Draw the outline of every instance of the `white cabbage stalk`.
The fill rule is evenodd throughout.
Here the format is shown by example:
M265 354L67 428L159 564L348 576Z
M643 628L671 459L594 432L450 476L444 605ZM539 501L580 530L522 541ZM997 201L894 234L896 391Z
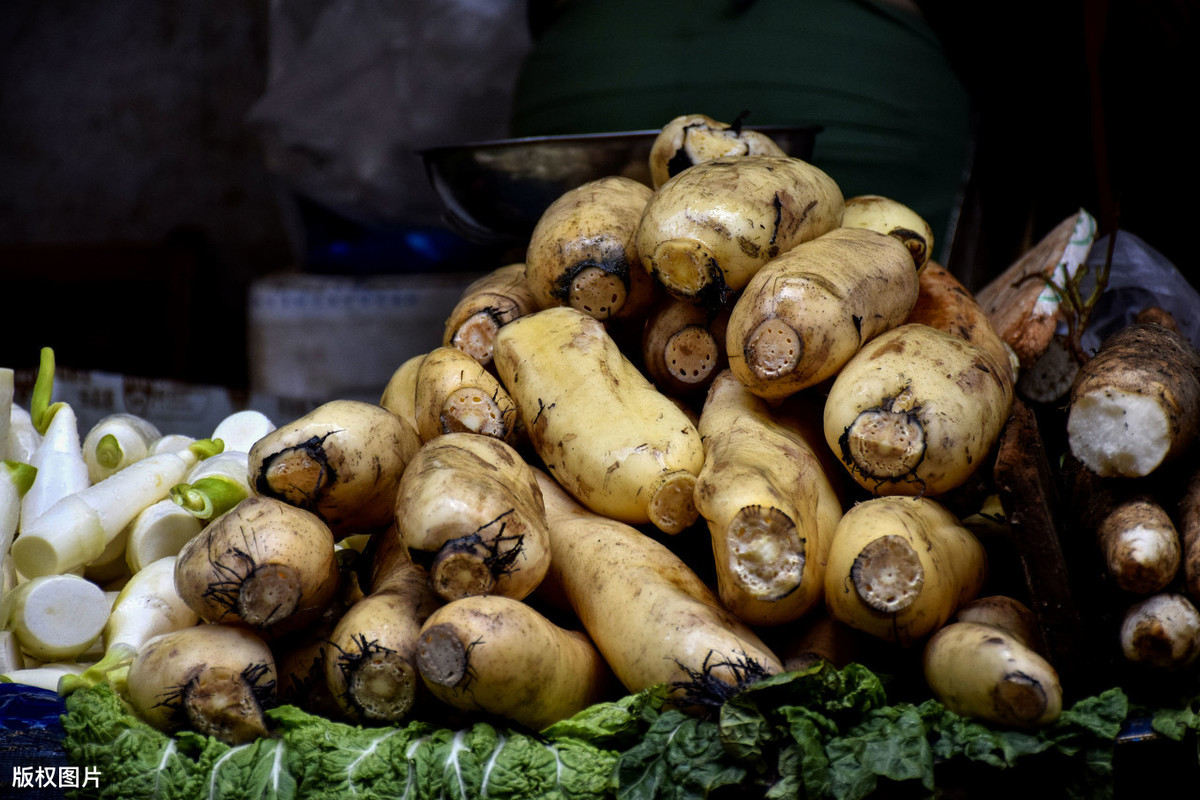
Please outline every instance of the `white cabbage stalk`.
M81 673L87 668L87 664L69 661L45 663L35 667L17 669L0 674L0 683L4 682L15 683L56 692L63 679L68 676L74 677Z
M172 433L163 436L152 444L150 450L150 455L157 455L163 453L174 452L178 452L187 448L197 441L194 437L178 433Z

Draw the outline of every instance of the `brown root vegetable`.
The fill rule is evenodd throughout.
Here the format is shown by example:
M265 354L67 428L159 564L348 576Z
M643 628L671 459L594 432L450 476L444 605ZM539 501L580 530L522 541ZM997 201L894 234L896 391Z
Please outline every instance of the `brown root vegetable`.
M870 229L895 238L905 245L912 257L915 268L924 272L933 251L934 243L933 231L927 221L911 208L892 198L878 195L858 195L846 199L842 225L846 227Z
M996 521L997 525L986 525L971 511L966 518L980 537L994 545L989 553L997 561L993 586L1003 591L1007 582L1015 580L1007 590L1027 597L1038 618L1044 652L1070 686L1079 686L1096 677L1095 661L1111 654L1111 648L1085 625L1084 602L1078 591L1078 570L1088 569L1086 551L1095 552L1082 537L1065 535L1064 509L1073 508L1065 496L1060 497L1062 484L1034 412L1021 398L1014 398L1012 413L999 442L990 475L995 494L982 504L979 514ZM1086 552L1072 551L1082 543Z
M929 262L920 273L918 299L905 322L922 323L954 335L979 346L991 353L998 363L1011 366L1010 379L1015 379L1018 362L1010 346L999 336L987 314L969 291L948 269L936 262Z
M649 156L649 167L652 186L656 189L680 172L689 167L716 158L749 155L765 155L786 156L786 152L765 133L744 128L738 120L733 123L725 123L703 114L689 114L675 117L662 128L652 143Z
M949 623L932 634L924 648L922 665L925 679L935 697L952 712L1008 727L1035 728L1047 726L1057 720L1062 710L1062 689L1057 672L1043 657L1002 628L979 622L959 621Z
M717 376L709 390L701 415L699 429L705 443L706 459L697 481L695 495L697 508L709 527L715 561L718 592L724 605L750 625L778 625L802 616L819 602L824 588L824 573L829 545L842 512L840 501L814 448L824 443L810 441L781 415L773 415L766 403L743 386L727 369Z
M328 688L325 676L325 658L327 646L328 629L310 636L290 637L281 642L270 642L275 659L277 674L277 695L279 702L294 705L308 712L332 719L342 717L342 710Z
M988 595L973 599L959 608L954 616L954 621L979 623L1001 629L1027 647L1039 651L1041 638L1035 613L1024 603L1009 595Z
M862 487L877 494L899 494L937 496L963 485L983 465L1008 420L1013 400L1012 382L1007 378L1008 366L997 363L989 352L958 337L922 324L905 324L871 339L839 372L828 392L824 409L824 432L829 447L838 454L850 475Z
M402 417L377 404L354 400L332 400L323 404L289 424L282 425L258 441L250 450L250 474L257 494L278 499L316 514L328 525L337 539L382 528L391 523L396 489L409 459L420 445L419 435Z
M1131 662L1169 671L1180 670L1191 666L1200 654L1200 615L1194 603L1183 594L1169 591L1155 594L1141 600L1129 607L1122 619L1119 631L1121 651L1125 659Z
M415 407L417 387L417 375L422 361L427 353L420 353L405 360L393 373L386 384L379 401L379 405L403 419L416 431L418 430Z
M1074 521L1078 529L1095 542L1103 571L1118 589L1132 594L1149 595L1164 590L1179 574L1183 558L1182 539L1173 519L1160 498L1173 489L1151 487L1144 481L1120 477L1101 477L1068 454L1063 461L1064 485L1067 491L1067 502L1074 511Z
M341 576L341 590L318 619L312 623L288 634L268 641L275 658L277 678L277 697L279 702L294 705L312 713L332 719L344 718L344 712L330 690L326 677L326 659L330 635L346 611L363 598L369 583L364 565L369 557L360 551L349 548L346 544L354 540L347 539L339 543L338 559ZM382 532L374 536L383 536Z
M1096 221L1082 209L1063 220L1010 266L975 293L976 299L988 315L1001 338L1013 349L1022 370L1030 368L1047 349L1064 314L1061 297L1047 282L1054 279L1060 286L1074 275L1086 261L1096 233Z
M488 436L511 443L516 439L519 422L519 416L516 405L494 374L465 352L453 347L440 347L432 349L421 362L416 375L415 414L418 434L424 443L440 435L453 432L465 432Z
M704 462L703 446L695 426L675 401L657 389L624 354L599 321L573 309L562 307L542 310L506 325L496 337L495 362L503 384L516 400L529 441L550 472L578 500L593 511L630 524L651 523L664 532L677 534L698 519L693 500L695 478Z
M568 306L599 320L639 318L655 300L656 288L641 266L634 239L642 213L653 191L641 182L622 176L607 176L569 190L557 199L545 210L532 231L526 252L526 282L539 307Z
M469 283L458 302L451 311L446 320L442 344L462 350L486 368L492 364L492 349L495 333L505 324L538 308L537 301L526 280L526 263L517 261L497 268Z
M978 596L988 574L987 554L978 539L950 512L931 498L887 496L862 501L846 511L834 535L825 576L825 601L830 615L853 627L885 641L910 646L944 625L962 605Z
M250 496L211 522L181 549L175 561L175 586L181 598L205 621L249 626L263 635L277 635L311 622L324 613L340 589L340 576L332 532L317 515L270 497Z
M1048 404L1052 403L1061 404L1078 374L1079 364L1071 350L1068 335L1056 333L1048 342L1040 356L1024 369L1019 369L1016 390L1023 397L1036 403Z
M851 663L861 661L869 648L868 637L860 631L830 616L823 607L817 607L794 622L767 633L775 650L783 660L785 671L805 670L819 664L825 664L840 669Z
M830 176L805 160L785 156L749 155L713 159L683 170L657 189L648 201L637 231L636 247L645 268L666 291L682 299L705 304L720 305L745 286L762 265L800 243L840 226L844 202L840 189Z
M479 711L500 716L537 731L566 718L603 699L615 682L606 662L585 634L558 626L526 603L499 595L467 597L447 603L433 612L422 627L415 661L425 685L438 700L463 711Z
M1177 508L1178 532L1180 537L1182 552L1181 556L1184 585L1186 593L1193 602L1200 602L1200 468L1194 468L1179 498Z
M276 669L273 654L263 639L248 629L220 624L201 624L155 636L144 644L129 667L127 675L128 700L140 718L157 728L169 732L190 729L232 745L243 744L269 735L264 709L275 704Z
M1163 590L1173 581L1179 570L1181 559L1180 538L1172 520L1163 507L1154 499L1144 496L1125 501L1114 508L1102 521L1097 531L1097 538L1108 572L1120 589L1135 594L1150 594Z
M413 562L412 554L400 533L398 526L394 524L387 529L373 534L370 540L369 569L364 570L361 579L364 593L369 594L384 589L391 577L398 574L402 575L406 564Z
M552 551L551 572L589 636L626 690L632 692L663 683L672 688L675 703L689 709L715 706L738 689L759 678L782 671L782 664L752 629L721 605L720 601L688 565L664 545L625 523L591 512L577 502L546 473L536 471L546 504Z
M649 313L643 329L641 344L642 359L647 376L663 392L676 397L693 396L706 390L717 373L726 366L725 334L729 313L727 308L710 309L670 296L664 296Z
M1081 367L1069 394L1067 434L1071 453L1096 474L1103 476L1143 477L1193 446L1200 431L1200 354L1188 340L1164 326L1151 323L1134 323L1108 336L1093 357Z
M1181 333L1177 320L1170 312L1163 308L1156 306L1148 306L1137 313L1134 318L1134 322L1141 323L1151 323L1160 325L1169 329L1176 333Z
M396 526L408 549L434 554L430 570L431 583L439 596L449 601L468 595L494 593L521 599L530 594L547 573L550 555L544 505L533 470L514 448L498 440L469 433L450 433L426 443L413 458L399 486L395 501Z
M429 587L428 575L424 568L414 562L396 563L378 588L351 605L339 619L327 639L322 657L325 684L343 715L350 719L370 724L394 723L409 716L420 700L422 685L415 664L417 642L422 624L441 603Z
M800 244L772 259L750 279L731 310L725 338L729 367L756 395L778 400L834 376L865 343L903 322L918 298L918 277L908 252L898 240L868 229L838 228Z

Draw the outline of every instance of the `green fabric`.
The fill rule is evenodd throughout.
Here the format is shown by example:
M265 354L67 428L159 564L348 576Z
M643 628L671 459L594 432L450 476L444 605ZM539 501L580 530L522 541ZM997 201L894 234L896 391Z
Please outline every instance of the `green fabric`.
M932 31L920 19L895 7L859 0L627 0L572 0L535 44L518 79L512 119L513 136L653 129L684 113L702 113L729 122L745 110L748 125L821 125L812 160L838 182L846 196L870 193L886 195L911 206L929 221L935 233L935 253L948 241L947 230L963 182L969 147L969 99Z

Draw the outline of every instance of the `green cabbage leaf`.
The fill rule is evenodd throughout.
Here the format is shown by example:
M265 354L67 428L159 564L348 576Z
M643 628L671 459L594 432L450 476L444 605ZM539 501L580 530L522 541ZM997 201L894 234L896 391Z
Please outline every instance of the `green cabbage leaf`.
M1061 798L1103 798L1112 795L1114 746L1131 710L1125 692L1116 688L1076 702L1051 726L1027 731L998 728L954 714L932 698L915 703L890 699L884 679L855 663L840 670L825 666L763 678L736 693L711 714L689 715L670 704L668 687L657 687L592 706L539 732L483 719L452 729L422 719L395 726L367 727L332 721L287 705L268 710L273 736L237 747L187 731L168 736L135 718L106 683L67 695L64 746L69 761L82 767L101 765L101 784L74 791L76 798L135 799L329 798L439 800L542 798L553 800L694 800L713 797L761 797L765 800L861 800L883 789L902 787L905 796L934 797L944 785L1027 786L1032 778ZM1190 728L1191 718L1174 724Z

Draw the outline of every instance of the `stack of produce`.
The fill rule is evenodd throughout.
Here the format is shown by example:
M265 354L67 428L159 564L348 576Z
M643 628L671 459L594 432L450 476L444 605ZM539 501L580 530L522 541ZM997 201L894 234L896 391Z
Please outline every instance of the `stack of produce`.
M391 753L381 791L527 797L537 765L553 758L554 791L579 796L699 796L728 783L781 796L865 796L880 778L932 780L932 763L970 751L994 764L1102 730L1110 743L1125 710L1118 697L1080 699L1061 683L1017 575L1005 574L1005 514L991 482L991 461L1014 406L1021 360L978 301L935 261L930 227L898 200L875 196L845 198L829 175L749 132L695 114L666 125L651 155L653 188L613 175L569 191L544 212L521 263L505 265L467 287L445 326L443 345L400 364L375 403L338 399L280 425L245 411L198 443L157 433L79 432L68 406L51 404L53 362L48 358L29 414L13 404L0 505L7 585L3 605L11 680L45 682L67 697L69 754L86 760L98 739L129 746L114 730L180 737L188 754L154 743L155 774L186 782L240 757L313 796L340 742L356 765L375 751ZM920 718L921 767L837 753L840 746L902 736L898 727L874 728L885 708L895 724ZM884 673L917 674L928 701L903 711L862 664ZM1194 442L1195 409L1166 417L1161 437ZM334 769L344 790L370 781L346 765ZM497 754L516 742L530 761L522 771ZM267 774L245 765L247 782Z
M1080 510L1079 526L1084 535L1094 538L1104 582L1118 608L1120 653L1127 660L1177 672L1192 666L1200 655L1200 491L1200 465L1196 465L1194 444L1200 427L1200 353L1175 329L1173 320L1152 311L1104 339L1098 351L1081 365L1068 395L1066 433L1070 452L1064 465L1069 505Z

